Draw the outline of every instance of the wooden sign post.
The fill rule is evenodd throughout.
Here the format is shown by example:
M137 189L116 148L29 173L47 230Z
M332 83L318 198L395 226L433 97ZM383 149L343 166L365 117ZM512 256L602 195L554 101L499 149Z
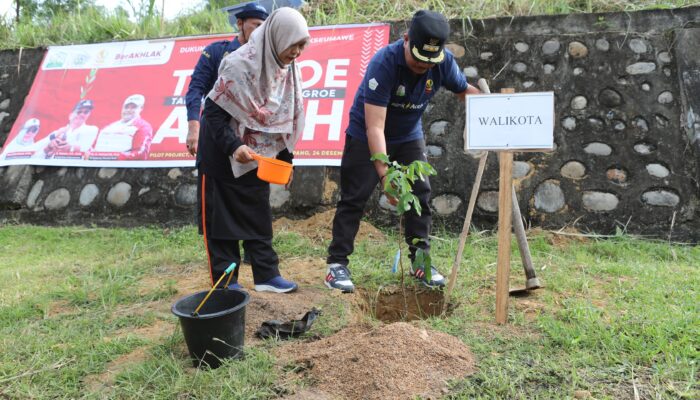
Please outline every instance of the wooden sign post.
M551 151L553 146L554 104L553 92L514 94L514 89L501 89L501 95L492 96L480 95L468 96L466 111L467 117L465 132L465 150L494 150L499 152L498 252L497 257L496 290L496 323L503 324L507 322L508 310L511 244L511 233L513 217L513 203L517 204L513 182L513 150L536 151ZM520 252L528 252L521 221L517 220ZM456 270L453 265L452 274L448 294L452 286ZM473 190L470 206L474 200L476 195ZM523 254L523 260L529 259L529 254ZM480 88L487 85L479 80ZM529 279L528 266L524 266ZM525 240L525 247L520 244L521 240ZM467 220L472 220L469 212ZM476 188L481 182L475 182Z
M496 322L500 324L506 323L508 312L511 241L512 217L512 179L513 153L510 151L501 151L499 154L499 175L498 238L497 272L496 277ZM514 93L514 89L502 89L500 93Z

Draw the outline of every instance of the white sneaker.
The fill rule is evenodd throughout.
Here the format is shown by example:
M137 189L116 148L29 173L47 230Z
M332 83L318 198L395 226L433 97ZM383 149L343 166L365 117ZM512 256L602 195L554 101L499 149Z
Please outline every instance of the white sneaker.
M354 291L354 285L350 278L350 272L347 267L341 264L336 263L328 265L327 274L325 280L325 285L330 289L338 289L345 293L350 293Z

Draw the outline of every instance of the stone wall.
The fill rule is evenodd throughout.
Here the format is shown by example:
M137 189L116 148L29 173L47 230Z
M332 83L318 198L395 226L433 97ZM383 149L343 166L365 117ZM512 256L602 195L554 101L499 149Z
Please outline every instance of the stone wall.
M696 44L700 42L700 8L622 13L452 21L451 48L468 79L487 78L494 93L503 88L514 88L517 92L554 90L556 100L555 151L551 153L517 153L514 170L521 210L532 225L553 228L570 225L587 232L614 233L618 230L678 240L700 240L700 217L697 210L700 199L700 92L700 59ZM94 223L107 225L182 224L193 222L196 205L196 171L187 168L145 170L27 167L0 168L0 208L0 218L37 223ZM440 92L426 111L424 121L429 160L439 172L431 181L433 192L432 208L436 224L456 231L461 228L479 157L463 151L464 106L448 92ZM271 202L277 214L301 217L333 206L337 200L338 168L299 167L290 192L274 185ZM27 66L19 77L12 76L19 52L0 52L3 74L10 74L0 81L1 101L10 98L9 115L2 124L1 140L9 132L8 123L15 117L41 56L34 50L35 67ZM497 154L490 154L473 221L483 227L492 228L497 218L498 178ZM396 224L396 220L378 190L368 205L368 215L379 223ZM406 29L405 21L392 25L392 40Z

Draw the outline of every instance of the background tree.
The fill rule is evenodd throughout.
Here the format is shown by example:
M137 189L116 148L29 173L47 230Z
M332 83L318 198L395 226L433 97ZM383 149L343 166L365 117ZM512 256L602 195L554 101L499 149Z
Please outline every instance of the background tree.
M43 20L48 20L58 14L72 14L79 13L88 8L95 6L95 0L15 0L16 20L18 24L20 21Z
M211 10L219 10L225 7L233 5L244 2L245 1L229 0L208 0L207 3L207 7Z

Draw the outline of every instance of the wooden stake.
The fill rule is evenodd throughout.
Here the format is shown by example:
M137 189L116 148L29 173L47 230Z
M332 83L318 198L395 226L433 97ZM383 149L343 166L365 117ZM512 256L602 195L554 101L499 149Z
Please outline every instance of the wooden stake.
M468 207L460 237L457 254L454 260L449 279L447 290L444 299L442 313L446 312L450 297L455 285L458 270L460 265L464 247L468 235L472 217L480 186L488 155L488 151L484 151L480 158L478 169L473 185ZM480 78L477 83L480 89L484 93L491 93L488 84L484 78ZM465 108L464 148L464 151L467 152L467 123L468 115L466 115L466 106Z
M488 155L488 151L484 151L480 159L476 176L473 185L467 211L460 236L458 250L453 263L449 279L447 290L444 299L443 308L442 312L445 312L452 292L456 282L457 272L461 261L466 239L468 235L472 217L479 191L481 181Z
M509 151L499 152L499 207L498 240L497 274L496 279L496 322L499 324L506 324L508 313L509 283L511 242L512 214L512 177L513 153Z
M499 153L499 211L498 234L498 249L497 266L496 289L496 321L499 325L507 323L508 309L510 264L511 242L512 216L512 177L513 153L509 151L503 151ZM505 88L500 91L502 93L514 93L514 88Z

